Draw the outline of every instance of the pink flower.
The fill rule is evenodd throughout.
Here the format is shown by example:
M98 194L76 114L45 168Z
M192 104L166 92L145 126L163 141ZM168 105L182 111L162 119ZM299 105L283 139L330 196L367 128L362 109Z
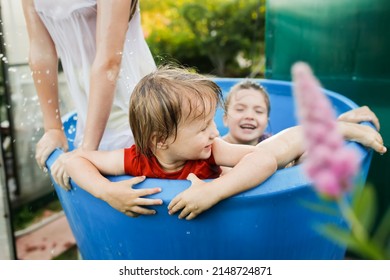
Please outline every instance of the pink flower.
M353 180L359 169L359 161L356 153L352 150L347 148L343 139L337 128L337 121L333 110L329 101L324 93L323 93L319 82L313 74L309 66L301 61L292 66L292 73L294 85L294 92L297 108L297 115L302 125L307 152L307 159L304 165L304 169L309 178L313 181L314 185L318 192L331 198L337 198L352 187Z

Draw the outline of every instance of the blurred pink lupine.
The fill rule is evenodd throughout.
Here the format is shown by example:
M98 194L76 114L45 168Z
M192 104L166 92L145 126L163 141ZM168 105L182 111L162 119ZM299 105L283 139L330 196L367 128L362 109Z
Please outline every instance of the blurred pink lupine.
M337 128L337 123L335 114L328 99L321 89L320 83L313 74L309 66L301 61L292 66L292 73L294 85L294 92L297 108L298 117L303 127L305 141L307 153L307 157L304 168L309 178L313 180L314 185L318 192L331 198L337 198L352 187L353 178L357 174L359 166L359 161L356 153L352 150L345 147L343 139Z

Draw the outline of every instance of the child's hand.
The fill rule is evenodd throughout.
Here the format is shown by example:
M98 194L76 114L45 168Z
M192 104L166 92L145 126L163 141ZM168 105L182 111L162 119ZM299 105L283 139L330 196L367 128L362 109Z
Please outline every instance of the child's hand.
M216 195L211 186L207 186L209 184L201 180L195 175L191 173L188 175L187 180L190 180L192 184L188 189L179 194L172 200L168 206L168 211L170 215L171 215L181 210L181 211L178 217L181 219L185 218L187 220L193 219L203 212L219 202L219 200Z
M347 124L353 127L353 136L346 140L351 140L360 143L365 146L373 149L377 152L381 154L387 153L387 149L384 145L383 140L381 136L376 130L369 126L351 123Z
M368 121L372 122L378 131L380 130L380 125L379 120L375 114L375 113L371 111L369 107L365 106L363 106L346 112L340 115L338 118L339 121L351 122L355 123L359 123L364 121Z
M54 181L61 187L68 192L71 188L70 183L70 178L65 167L67 159L68 160L73 156L75 155L77 150L74 150L74 151L63 153L59 156L53 164L50 171L51 171L51 175Z
M145 196L161 192L161 188L137 189L133 189L132 186L140 183L145 180L145 176L139 176L131 179L117 182L111 182L107 187L104 194L102 196L103 200L105 201L114 208L130 217L137 217L140 215L152 215L156 213L156 210L150 209L142 206L160 205L163 203L161 199L157 199L143 198Z

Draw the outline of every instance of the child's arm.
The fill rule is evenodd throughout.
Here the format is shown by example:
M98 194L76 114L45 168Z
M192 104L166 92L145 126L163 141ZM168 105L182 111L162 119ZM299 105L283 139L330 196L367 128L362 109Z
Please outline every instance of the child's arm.
M235 167L225 175L213 180L209 182L204 182L198 179L194 174L190 174L187 179L192 183L191 187L176 196L167 207L170 214L180 211L179 218L184 218L191 220L204 211L226 198L253 187L264 181L277 170L277 162L275 156L266 149L262 147L252 147L253 151L248 153L248 149L243 153L247 152ZM223 149L227 143L220 139L217 139L213 145L213 153L217 164L221 163L219 162L220 153L229 154L236 158L232 151Z
M221 139L216 139L213 149L213 153L217 164L227 166L235 166L231 170L224 175L210 182L204 182L198 179L195 175L191 174L188 178L192 183L191 187L181 193L172 200L168 207L169 213L172 214L181 210L178 218L185 218L189 220L194 218L201 213L226 198L256 186L264 181L275 172L277 168L283 167L293 160L301 156L304 151L302 127L296 126L284 130L260 143L256 147L250 146L242 147L242 145L233 145L221 142ZM356 141L381 153L385 153L387 148L383 146L382 138L379 133L372 128L368 126L352 123L338 122L340 131L346 140L351 140Z
M379 133L371 127L366 125L361 125L356 123L339 121L338 123L339 129L342 134L346 140L353 141L357 142L365 146L373 149L377 152L381 154L386 153L387 149L384 145L383 139Z
M71 178L81 187L96 197L105 201L114 208L129 216L135 217L141 214L146 215L155 214L155 211L144 207L150 205L162 205L161 199L152 199L142 197L160 192L160 188L140 189L133 189L132 186L141 182L146 178L143 176L135 177L131 179L117 182L112 182L102 175L124 175L124 150L108 151L83 151L79 150L65 162L65 168Z
M363 106L358 108L350 110L340 115L338 118L339 121L350 122L357 123L365 121L369 121L372 122L378 131L380 130L380 123L378 118L372 110L367 106Z

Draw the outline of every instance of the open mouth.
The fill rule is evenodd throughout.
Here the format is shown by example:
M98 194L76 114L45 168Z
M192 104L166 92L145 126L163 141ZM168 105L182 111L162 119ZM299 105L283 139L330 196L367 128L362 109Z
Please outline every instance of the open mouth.
M249 130L253 130L257 128L255 125L249 124L242 124L244 125L240 125L241 130L242 129Z

